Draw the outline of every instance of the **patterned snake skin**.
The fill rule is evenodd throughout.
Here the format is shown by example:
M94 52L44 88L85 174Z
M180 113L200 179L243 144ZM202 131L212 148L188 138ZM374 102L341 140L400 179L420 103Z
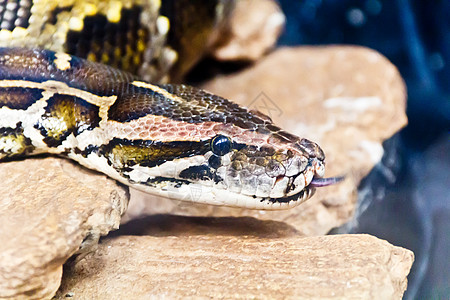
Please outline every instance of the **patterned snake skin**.
M50 153L66 156L89 168L97 170L125 184L149 193L181 200L194 188L200 191L194 202L261 209L286 209L297 205L312 196L316 187L337 182L336 178L324 178L324 153L314 142L289 134L273 124L270 118L256 111L249 110L221 97L190 86L169 84L152 84L141 78L157 81L168 79L167 74L182 73L197 59L195 51L188 49L185 37L189 37L192 45L206 42L230 11L232 2L212 1L165 1L161 8L156 1L66 1L62 4L55 1L0 2L0 27L0 86L0 160L42 153ZM188 10L197 5L199 14L210 15L209 22L194 20ZM169 32L169 20L162 13L177 18ZM85 58L69 55L65 51ZM126 70L119 70L104 63ZM166 37L173 42L166 43Z

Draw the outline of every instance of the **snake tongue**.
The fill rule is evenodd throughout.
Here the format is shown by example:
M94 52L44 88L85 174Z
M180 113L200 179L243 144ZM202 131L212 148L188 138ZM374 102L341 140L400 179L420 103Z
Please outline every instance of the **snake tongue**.
M345 179L345 176L340 176L338 177L322 178L318 177L314 177L311 182L309 186L314 187L322 187L326 186L333 185L340 182Z

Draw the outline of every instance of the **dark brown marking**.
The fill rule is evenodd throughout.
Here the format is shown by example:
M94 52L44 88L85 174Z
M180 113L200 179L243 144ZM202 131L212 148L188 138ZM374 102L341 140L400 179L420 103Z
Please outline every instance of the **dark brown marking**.
M161 142L144 140L134 140L118 139L116 138L100 148L100 153L107 157L110 165L119 170L126 169L137 164L142 166L153 167L163 164L164 162L173 160L179 158L189 157L197 155L203 155L209 151L210 151L210 141L208 140L200 142L182 141L177 141L165 143Z
M182 170L179 174L180 178L190 180L188 181L212 180L216 183L223 181L221 177L216 174L216 170L213 168L207 165L201 165L197 166L192 166L186 169Z
M11 109L16 109L25 110L34 103L38 100L42 98L42 94L43 90L42 89L32 88L10 87L0 87L0 108L5 106Z
M57 147L72 133L76 136L86 130L91 130L98 126L100 120L98 107L89 103L82 99L77 97L59 94L56 94L50 98L44 114L38 124L35 125L35 128L39 129L44 137L44 142L50 147Z

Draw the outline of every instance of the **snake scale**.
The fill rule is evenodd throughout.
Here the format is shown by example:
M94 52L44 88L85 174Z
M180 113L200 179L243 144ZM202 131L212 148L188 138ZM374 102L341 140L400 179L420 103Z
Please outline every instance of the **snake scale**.
M197 88L181 84L163 84L170 78L176 80L197 60L214 38L232 10L233 1L149 1L83 0L79 1L23 0L19 1L0 1L0 123L0 160L44 153L65 156L88 168L97 170L125 184L148 193L181 200L194 188L201 191L193 201L201 203L261 209L286 209L296 206L313 195L315 187L333 184L338 178L324 178L324 153L317 144L289 133L274 125L269 117Z

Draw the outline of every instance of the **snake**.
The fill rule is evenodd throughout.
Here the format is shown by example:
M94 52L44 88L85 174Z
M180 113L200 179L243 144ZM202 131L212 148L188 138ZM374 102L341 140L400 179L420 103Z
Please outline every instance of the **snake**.
M1 2L0 8L0 160L10 160L40 154L49 154L67 157L90 169L98 171L126 185L150 194L184 201L193 190L200 191L188 201L206 204L269 210L288 209L296 206L310 198L318 187L330 185L340 181L339 177L324 178L325 168L325 154L316 143L288 132L275 125L270 117L198 88L180 83L167 83L168 80L177 80L199 59L200 45L210 45L210 36L217 36L217 32L232 11L233 1L146 1L84 0L78 1L26 0Z

